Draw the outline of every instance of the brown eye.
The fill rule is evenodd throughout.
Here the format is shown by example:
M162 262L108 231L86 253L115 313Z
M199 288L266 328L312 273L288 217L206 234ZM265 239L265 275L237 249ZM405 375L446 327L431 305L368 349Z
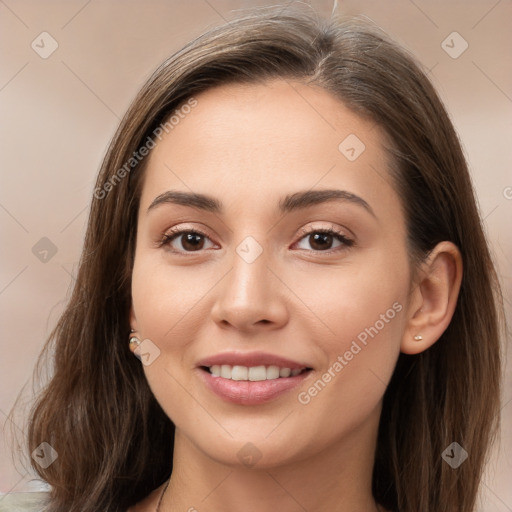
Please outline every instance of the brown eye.
M208 236L198 231L186 230L176 230L168 234L164 235L161 245L170 246L174 252L197 252L203 250L205 247L205 240L209 240Z
M307 236L309 237L308 241L313 249L318 250L324 250L329 249L333 246L334 238L332 234L324 233L314 233Z
M302 249L311 250L317 252L324 252L340 248L349 247L353 245L354 241L346 237L344 234L333 229L313 229L313 230L302 232L302 236L301 241L304 240L309 244L310 248L306 247L298 247ZM332 245L338 241L338 245L334 246Z

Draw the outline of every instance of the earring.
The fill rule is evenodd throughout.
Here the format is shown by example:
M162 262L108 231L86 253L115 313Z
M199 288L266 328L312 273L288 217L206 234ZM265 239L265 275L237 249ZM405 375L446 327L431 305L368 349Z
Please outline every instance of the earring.
M129 344L130 348L134 346L135 344L136 346L140 345L141 342L137 337L133 336L131 338L130 336Z
M421 335L416 335L415 337L414 335L414 339L415 341L419 341L423 340L423 337Z

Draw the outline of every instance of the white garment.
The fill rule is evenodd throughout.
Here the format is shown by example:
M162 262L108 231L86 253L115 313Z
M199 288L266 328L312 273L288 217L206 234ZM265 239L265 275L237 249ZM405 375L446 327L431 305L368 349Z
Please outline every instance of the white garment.
M47 503L49 494L48 492L13 492L15 493L0 494L0 512L43 512Z

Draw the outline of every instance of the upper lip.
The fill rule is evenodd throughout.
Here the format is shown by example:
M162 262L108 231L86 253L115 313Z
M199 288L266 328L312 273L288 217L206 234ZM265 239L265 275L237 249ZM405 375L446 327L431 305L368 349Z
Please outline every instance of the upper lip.
M225 353L220 353L210 357L200 360L197 364L198 367L210 367L214 365L247 366L245 367L266 366L277 366L283 368L288 368L292 369L301 368L310 368L307 364L303 364L299 362L291 360L281 356L260 352L241 353L239 352L227 352Z

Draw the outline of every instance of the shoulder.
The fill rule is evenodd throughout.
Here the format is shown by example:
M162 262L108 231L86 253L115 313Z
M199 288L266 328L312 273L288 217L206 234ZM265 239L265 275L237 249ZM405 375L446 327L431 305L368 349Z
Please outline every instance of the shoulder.
M148 496L136 504L128 508L126 512L154 512L161 494L167 482L164 482L161 486L152 491Z

